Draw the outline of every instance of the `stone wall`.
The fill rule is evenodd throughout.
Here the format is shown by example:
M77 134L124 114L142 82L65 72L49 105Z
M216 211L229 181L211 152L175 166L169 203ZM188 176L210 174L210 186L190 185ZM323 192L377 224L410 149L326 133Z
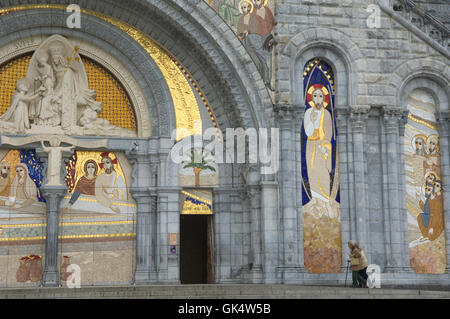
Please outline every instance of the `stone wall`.
M336 79L336 95L338 114L339 153L341 160L341 209L343 228L343 246L349 238L359 240L365 248L370 262L380 265L385 275L385 283L405 280L415 284L427 284L427 276L413 274L409 266L406 212L404 199L404 166L402 155L405 97L414 87L423 86L429 88L441 103L437 116L444 122L448 121L448 103L450 75L448 65L448 51L442 46L432 42L425 32L419 33L411 23L394 15L391 1L379 1L380 25L374 28L368 26L369 13L367 1L309 0L299 1L279 0L276 7L276 26L274 32L277 44L275 62L276 102L280 105L290 105L295 109L304 110L302 82L303 68L306 62L315 57L324 59L333 66ZM339 276L302 274L302 260L299 256L295 280L317 283L326 280L339 280ZM448 218L450 205L446 201L445 214L447 221L447 238L449 238ZM282 190L290 190L292 182L282 181ZM297 135L295 153L300 154L300 141ZM442 152L443 162L450 157L447 150ZM448 128L443 124L441 133L447 134ZM286 242L280 242L280 250L286 249ZM301 117L292 117L293 122L303 121ZM297 212L301 211L299 200L297 199ZM443 143L447 143L447 137L443 137ZM449 252L447 243L447 261Z
M336 107L341 179L341 208L343 261L347 258L346 244L349 239L360 240L371 262L382 266L382 285L444 285L449 273L435 276L414 274L409 267L402 153L402 138L407 94L418 86L432 92L440 108L439 120L444 187L447 240L447 254L450 254L450 184L448 110L450 74L448 64L449 54L444 47L391 10L389 1L380 1L380 28L368 28L367 0L278 0L275 7L275 45L273 63L275 90L273 103L255 65L236 36L210 6L203 0L130 1L126 9L119 1L77 1L82 7L121 19L155 39L180 61L202 89L223 131L228 127L261 128L274 126L280 128L280 171L272 176L261 176L259 167L239 164L221 166L219 187L214 190L215 254L215 283L264 283L343 284L345 279L345 263L340 274L307 274L304 268L302 240L301 193L300 132L304 109L302 82L303 67L311 58L322 58L333 67L336 78ZM81 30L69 30L64 27L64 11L48 9L17 12L0 17L0 45L4 46L20 38L57 33L94 43L109 52L133 73L146 98L152 120L152 137L138 141L139 151L130 151L131 140L110 139L108 146L113 150L126 152L135 172L131 192L138 205L135 283L179 283L179 257L168 253L168 233L179 233L179 188L176 179L176 167L169 162L168 154L174 143L169 137L174 125L173 105L162 76L144 50L127 35L106 22L88 15ZM41 1L0 1L1 8L26 3L35 4Z

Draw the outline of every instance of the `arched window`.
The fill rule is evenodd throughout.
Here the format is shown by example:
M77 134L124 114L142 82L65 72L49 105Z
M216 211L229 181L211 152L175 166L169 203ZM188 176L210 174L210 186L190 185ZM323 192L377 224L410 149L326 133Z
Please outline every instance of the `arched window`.
M340 221L340 200L336 121L334 107L335 96L334 87L334 74L330 65L319 59L313 59L306 64L304 72L304 90L305 94L304 101L306 107L301 136L302 162L302 201L304 256L305 267L309 273L335 273L340 272L342 255Z
M415 273L440 274L445 273L446 263L446 251L443 212L443 194L441 174L440 141L436 123L436 104L433 96L423 89L416 89L408 95L407 108L409 112L408 119L405 129L404 146L406 182L406 201L408 216L408 236L410 263Z

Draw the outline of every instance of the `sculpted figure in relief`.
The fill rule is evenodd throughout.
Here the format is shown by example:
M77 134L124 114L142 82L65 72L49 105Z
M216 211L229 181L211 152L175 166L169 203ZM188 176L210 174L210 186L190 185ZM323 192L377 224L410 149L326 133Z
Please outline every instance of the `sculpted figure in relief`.
M77 48L71 45L69 41L62 36L54 35L43 42L33 55L30 62L26 78L18 81L17 88L10 107L0 119L0 131L10 133L33 134L86 135L135 136L135 132L112 125L108 120L98 118L103 108L102 102L96 101L96 92L89 89L87 74Z

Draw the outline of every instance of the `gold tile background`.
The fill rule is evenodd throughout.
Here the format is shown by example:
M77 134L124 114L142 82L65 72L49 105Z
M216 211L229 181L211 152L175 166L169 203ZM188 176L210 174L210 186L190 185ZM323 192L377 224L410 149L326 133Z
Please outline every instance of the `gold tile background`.
M122 86L112 74L94 61L82 56L82 60L85 67L89 82L89 88L97 92L97 96L96 100L103 102L103 109L99 117L109 120L112 124L126 129L137 130L136 119L132 104L126 92ZM17 80L26 76L32 53L15 58L0 66L0 114L4 114L9 107L15 90L15 85Z

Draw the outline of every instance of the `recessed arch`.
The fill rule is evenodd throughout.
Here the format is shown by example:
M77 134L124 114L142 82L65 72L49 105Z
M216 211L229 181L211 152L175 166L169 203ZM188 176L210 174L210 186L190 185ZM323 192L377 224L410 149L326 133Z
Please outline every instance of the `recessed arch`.
M363 56L356 44L345 34L339 31L321 28L315 28L303 31L292 38L281 53L290 60L291 69L290 67L289 94L291 99L291 103L303 105L300 100L305 95L301 87L303 70L302 69L306 62L315 58L321 58L328 62L334 69L337 95L336 98L336 104L338 108L346 108L352 105L362 104L366 103L358 98L359 93L367 93L367 85L357 83L364 83L363 76L359 71L366 65L362 60Z
M406 109L406 102L408 94L417 88L423 88L430 92L436 100L438 112L448 112L449 108L450 94L450 69L448 65L439 60L421 59L416 59L404 63L395 70L392 75L387 90L388 95L395 97L396 106L400 108Z

